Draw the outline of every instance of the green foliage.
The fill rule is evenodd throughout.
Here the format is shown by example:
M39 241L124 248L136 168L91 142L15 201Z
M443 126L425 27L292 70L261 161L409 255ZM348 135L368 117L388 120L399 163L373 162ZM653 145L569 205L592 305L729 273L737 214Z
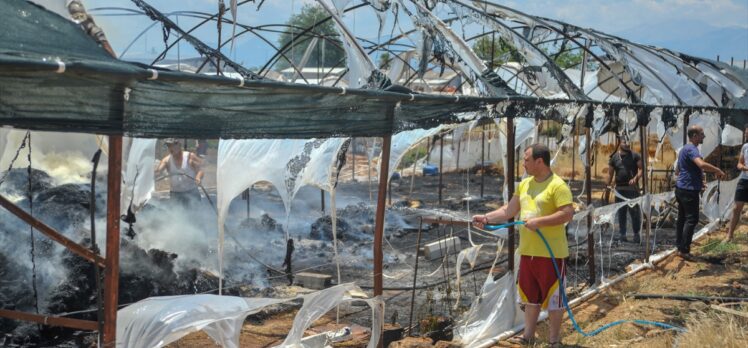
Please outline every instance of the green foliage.
M316 23L328 17L329 13L319 5L305 4L300 13L292 16L285 24L294 27L288 28L280 35L278 43L279 48L284 46L293 40L293 47L289 50L285 52L286 56L296 64L300 62L307 48L312 41L314 36L322 35L334 41L319 39L308 60L306 66L309 67L316 67L318 66L329 67L337 66L346 57L333 20L329 20L315 27L302 35L301 33L307 28L313 27ZM279 69L284 69L291 66L285 59L280 58L276 66ZM321 51L324 46L324 53Z
M378 63L378 67L381 69L389 69L391 65L392 61L392 58L388 52L384 52L379 56Z
M701 248L701 252L704 254L713 254L717 255L724 254L738 250L737 244L730 242L723 242L718 239L711 239L704 244Z
M425 146L419 146L414 149L408 152L404 155L400 165L403 168L409 168L416 161L421 158L425 157L427 153Z
M476 40L472 48L478 57L491 67L497 67L507 62L513 61L516 62L523 62L524 58L513 46L509 44L502 38L494 36L486 35Z
M580 64L581 64L583 57L581 52L576 53L568 51L561 52L563 53L552 56L556 64L562 69L567 69L576 67L581 68Z
M546 123L543 124L543 128L540 130L539 134L545 136L555 138L559 138L561 135L561 126L558 124L554 122L547 125L547 127L546 128Z

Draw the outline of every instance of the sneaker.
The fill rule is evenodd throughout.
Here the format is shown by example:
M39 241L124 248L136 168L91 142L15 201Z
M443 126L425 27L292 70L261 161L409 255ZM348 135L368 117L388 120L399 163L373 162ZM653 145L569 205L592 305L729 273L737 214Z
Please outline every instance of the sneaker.
M641 242L640 235L638 234L634 234L633 239L633 243L639 244Z
M628 242L628 241L625 235L619 235L614 239L617 241L624 242Z
M678 251L678 256L685 261L696 262L697 260L692 254Z

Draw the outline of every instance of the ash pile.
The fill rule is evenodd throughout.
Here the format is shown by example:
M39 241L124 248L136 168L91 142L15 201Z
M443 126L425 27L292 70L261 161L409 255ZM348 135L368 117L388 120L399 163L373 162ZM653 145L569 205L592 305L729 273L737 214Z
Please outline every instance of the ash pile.
M28 225L4 209L0 209L0 308L31 313L48 314L95 321L97 317L96 285L93 264L70 252L38 231L32 232ZM32 215L72 240L86 247L91 248L90 220L91 185L71 183L56 185L54 179L44 171L33 169L29 173L28 169L12 169L0 187L1 193L27 212L31 209ZM217 276L205 270L176 265L179 255L154 248L147 250L123 236L120 242L120 263L119 304L128 304L152 296L203 293L218 288ZM95 342L95 336L77 331L0 318L0 346L75 346L88 345ZM106 185L96 185L95 215L98 249L104 250L106 218ZM103 184L107 180L97 180Z

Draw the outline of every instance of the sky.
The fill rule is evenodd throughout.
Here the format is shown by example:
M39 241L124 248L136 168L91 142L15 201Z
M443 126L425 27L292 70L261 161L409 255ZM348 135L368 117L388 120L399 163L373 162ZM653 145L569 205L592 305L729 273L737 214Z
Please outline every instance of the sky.
M736 61L748 60L748 0L545 0L509 1L493 0L498 3L530 14L556 19L582 27L592 28L637 42L659 46L697 56L714 59L719 55L722 61L734 57ZM93 10L92 12L106 32L118 53L125 52L124 58L136 60L154 56L164 48L162 30L157 25L136 40L132 40L153 21L142 16L103 16L124 12L112 10ZM298 13L304 4L315 3L315 0L265 0L260 12L256 10L256 5L250 4L239 7L238 16L242 22L254 25L284 23L292 13ZM250 67L261 65L275 52L258 38L245 35L235 42L235 49L229 54L233 59ZM218 0L145 0L164 13L188 10L216 13ZM377 38L379 23L372 10L357 10L354 15L347 14L344 19L355 35L371 38ZM130 0L82 0L89 10L105 7L122 7L136 9ZM215 25L206 25L194 34L210 44L215 44L217 38ZM180 26L187 27L197 20L179 16ZM180 44L182 56L191 56L190 47ZM64 3L66 0L35 0L42 3L53 4ZM349 4L358 4L360 0L349 0ZM384 28L392 28L391 20ZM224 34L232 29L224 27ZM334 0L342 3L347 0Z

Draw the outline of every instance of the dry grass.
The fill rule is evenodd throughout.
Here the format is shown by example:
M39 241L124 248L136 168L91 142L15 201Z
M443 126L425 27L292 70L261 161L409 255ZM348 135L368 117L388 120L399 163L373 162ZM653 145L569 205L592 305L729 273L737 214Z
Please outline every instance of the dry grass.
M718 347L735 348L744 347L748 346L748 319L734 315L711 310L697 312L689 316L686 327L687 332L679 336L677 339L679 347L688 348ZM742 306L742 312L748 313L746 306Z

